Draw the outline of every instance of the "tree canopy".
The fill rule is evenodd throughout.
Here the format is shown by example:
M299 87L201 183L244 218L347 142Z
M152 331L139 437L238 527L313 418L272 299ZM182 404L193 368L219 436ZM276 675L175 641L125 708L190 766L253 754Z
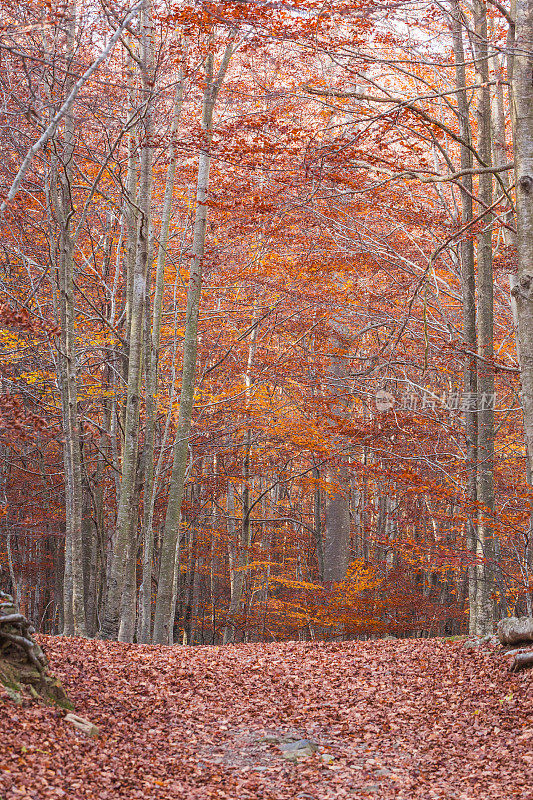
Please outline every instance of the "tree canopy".
M45 3L0 1L0 243L0 581L27 617L43 631L165 645L459 634L487 635L502 616L532 615L533 303L532 235L533 129L531 86L532 25L526 0L507 7L497 2L263 2L159 0Z

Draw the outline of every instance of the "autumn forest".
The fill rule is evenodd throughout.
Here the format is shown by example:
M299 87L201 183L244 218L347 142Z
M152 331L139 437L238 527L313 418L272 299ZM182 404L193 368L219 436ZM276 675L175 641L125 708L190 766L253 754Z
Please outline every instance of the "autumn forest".
M204 645L236 643L489 635L501 617L533 615L532 467L533 463L533 20L530 0L425 2L206 0L0 1L0 586L41 632L142 643Z

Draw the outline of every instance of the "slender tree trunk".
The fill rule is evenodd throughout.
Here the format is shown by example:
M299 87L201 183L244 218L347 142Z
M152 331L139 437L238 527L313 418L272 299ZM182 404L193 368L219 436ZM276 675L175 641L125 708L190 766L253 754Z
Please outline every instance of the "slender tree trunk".
M345 580L348 564L348 555L350 539L350 524L347 474L344 466L331 471L329 478L329 484L333 487L326 503L325 516L324 573L324 582L335 582Z
M125 559L124 555L130 552L136 532L136 524L132 526L132 520L137 520L138 510L134 505L136 494L135 488L138 459L140 386L141 382L144 314L150 233L150 214L152 163L152 110L154 82L152 47L151 9L149 0L145 1L141 16L142 42L142 55L140 67L145 111L143 116L140 179L138 198L139 218L137 236L137 250L133 280L128 368L127 394L120 494L110 573L101 631L102 638L118 638L122 595L128 565L131 572L131 559ZM135 628L128 622L125 627L130 631ZM131 614L131 603L124 606Z
M85 635L84 581L83 573L82 498L82 477L77 392L77 362L74 325L75 315L73 276L74 267L72 245L68 229L62 229L61 234L61 252L59 258L60 295L62 328L60 337L61 387L64 427L64 452L65 480L67 497L66 508L66 542L65 595L64 599L65 611L65 634Z
M349 558L350 540L349 485L347 469L344 463L328 470L328 481L332 488L326 501L325 516L324 547L324 560L323 577L325 582L334 582L343 580L346 576ZM334 399L333 405L337 415L341 417L346 414L346 403L342 396L346 379L344 363L334 354L331 358L330 378L331 392ZM331 338L331 344L333 348L341 348L342 344L338 333L334 333Z
M228 548L230 587L230 601L227 614L225 627L223 633L223 643L226 644L234 640L235 630L235 618L239 609L240 600L242 596L242 583L244 579L243 571L238 570L239 564L239 556L238 543L236 539L236 514L234 492L234 487L232 483L228 481L227 492L227 505L229 541Z
M467 520L467 549L471 555L468 567L468 589L470 629L474 634L476 611L476 596L477 578L475 562L476 554L476 534L474 524L474 508L477 498L477 414L468 401L465 405L464 418L466 445L466 494L471 507ZM463 42L461 9L458 0L451 0L452 20L452 34L454 54L457 97L457 109L460 136L465 144L460 147L461 170L468 170L473 168L472 152L466 145L472 142L466 82L465 57ZM460 252L463 304L463 339L466 347L473 355L477 350L474 243L469 230L460 244ZM473 220L473 181L471 175L464 175L461 179L461 225L464 226ZM477 365L475 356L466 357L464 372L463 387L465 399L475 398L477 394Z
M533 246L533 95L532 90L533 54L533 0L517 0L512 6L515 24L510 26L508 41L508 74L511 86L510 97L514 149L518 270L517 282L511 291L515 300L518 322L518 353L521 370L522 402L529 477L533 471ZM533 525L529 526L528 559L531 563L533 550L531 540ZM531 614L531 597L528 597L527 608Z
M517 302L520 350L522 358L522 393L527 451L531 468L533 468L533 249L531 245L533 238L533 98L531 88L533 33L533 0L516 0L516 23L511 70L511 103L515 167L517 234L518 266L518 281L512 292Z
M478 238L477 255L478 287L478 351L479 355L477 404L478 414L478 447L477 500L481 504L477 527L477 564L476 615L475 634L480 635L492 634L494 613L492 596L494 584L494 523L493 519L494 511L494 332L492 246L492 214L484 216L483 230ZM491 111L491 101L490 97L486 6L479 0L474 1L476 68L480 84L478 108L478 152L482 160L490 166L492 162ZM484 208L492 205L492 174L488 172L479 176L479 198Z
M184 71L182 65L174 101L174 108L171 132L170 158L167 173L157 257L153 311L150 324L148 291L150 287L147 281L146 317L148 321L145 337L145 359L147 375L145 397L145 427L144 459L145 469L143 523L143 563L142 586L140 597L139 641L147 643L151 642L151 618L152 614L151 593L153 550L153 519L155 495L153 491L154 483L154 446L157 411L154 398L157 391L161 318L164 282L164 274L170 225L177 158L176 154L175 139L181 114L184 86Z
M495 167L502 167L507 163L506 130L506 122L503 81L503 71L499 55L495 53L490 60L491 72L491 79L494 83L491 98L492 141L493 162ZM499 590L498 617L507 616L507 604L505 580L502 572L501 559L501 549L499 539L494 537L494 561L495 581ZM516 237L512 227L515 223L513 207L510 203L504 218L510 227L502 227L501 232L502 241L505 246L516 246ZM518 360L520 364L520 358L517 327L518 320L517 316L516 301L511 291L516 283L516 277L513 273L509 273L510 301ZM503 170L499 175L504 189L510 194L509 172ZM527 468L525 472L527 480Z
M181 390L178 422L174 450L173 464L161 551L153 637L154 643L167 644L172 639L171 621L175 562L179 531L179 518L188 458L188 449L194 396L197 353L197 333L202 284L202 276L208 208L207 204L210 163L211 159L210 148L214 106L233 51L233 38L229 39L216 80L213 82L213 59L211 53L206 58L206 84L203 103L202 126L205 136L205 150L201 151L199 157L197 188L197 200L193 238L191 267L188 287Z
M249 459L245 456L243 475L244 480L242 498L242 521L235 546L230 548L230 602L226 622L223 634L223 643L227 644L234 641L236 629L235 621L240 609L250 555L252 528L250 520L249 465ZM233 492L233 487L228 485L228 513L235 515L235 508ZM236 527L233 525L234 537Z
M57 182L52 191L52 201L60 230L57 272L57 282L59 293L60 329L59 376L64 434L64 457L66 504L64 604L64 634L84 636L86 631L83 567L82 505L82 477L80 435L77 392L77 360L75 328L74 267L74 246L70 226L74 210L71 192L75 143L74 121L70 111L65 118L62 152L57 163ZM75 45L76 9L73 2L69 7L70 18L67 31L68 50L73 54Z
M82 532L84 589L85 594L86 632L89 637L93 636L96 630L97 578L97 556L98 550L97 531L92 511L92 501L88 478L84 474L82 488L83 495Z
M319 579L320 584L324 581L324 551L322 535L321 516L321 500L320 477L319 469L316 466L313 470L315 485L313 501L314 528L313 533L315 541L317 556Z

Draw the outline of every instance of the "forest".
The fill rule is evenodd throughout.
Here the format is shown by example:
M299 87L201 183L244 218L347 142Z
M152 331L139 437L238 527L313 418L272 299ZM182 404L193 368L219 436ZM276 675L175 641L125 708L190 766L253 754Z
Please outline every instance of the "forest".
M201 645L299 643L491 635L502 618L532 616L533 588L533 7L530 0L441 0L139 0L0 1L0 587L40 632L133 643Z

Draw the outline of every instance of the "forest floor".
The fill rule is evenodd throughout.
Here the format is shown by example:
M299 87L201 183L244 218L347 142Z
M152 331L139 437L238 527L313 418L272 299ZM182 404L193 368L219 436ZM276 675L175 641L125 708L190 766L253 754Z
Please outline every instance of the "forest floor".
M533 670L511 675L501 651L491 645L466 650L461 641L415 640L327 643L278 643L216 647L144 646L57 637L40 637L54 671L62 680L79 713L100 729L99 736L90 738L65 721L63 711L36 704L17 706L0 692L0 800L105 799L210 800L335 800L345 798L452 800L531 800L533 793Z

